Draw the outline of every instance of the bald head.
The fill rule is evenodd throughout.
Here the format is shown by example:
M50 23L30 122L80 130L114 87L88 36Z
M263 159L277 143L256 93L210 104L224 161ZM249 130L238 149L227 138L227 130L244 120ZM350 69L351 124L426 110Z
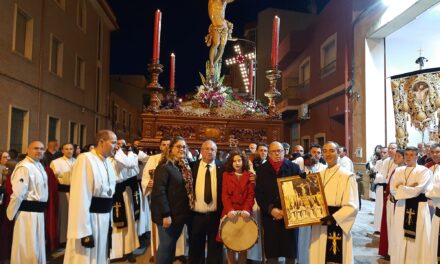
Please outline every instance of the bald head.
M28 146L27 152L27 156L29 157L35 161L40 161L43 157L45 149L44 148L44 144L40 141L32 141Z
M202 145L201 152L202 156L202 160L206 163L210 163L216 158L217 146L215 142L211 140L206 140Z
M117 142L117 138L115 134L115 133L110 130L101 130L97 133L96 138L97 142L95 150L96 152L104 157L108 157L113 155L114 154L114 150Z
M281 143L277 141L273 141L269 146L269 157L272 161L277 162L282 161L284 158L284 149Z

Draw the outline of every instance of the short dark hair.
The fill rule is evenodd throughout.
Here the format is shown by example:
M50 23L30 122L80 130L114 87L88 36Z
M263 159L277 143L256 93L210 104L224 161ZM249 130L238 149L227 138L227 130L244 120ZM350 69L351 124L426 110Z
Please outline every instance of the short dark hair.
M418 148L413 146L409 146L405 148L405 152L408 151L412 151L416 152L417 155L418 153Z
M402 154L400 155L405 156L405 150L401 149L397 149L396 152L397 153Z
M233 163L234 156L240 156L242 160L242 170L245 171L249 171L249 164L247 156L242 153L242 152L238 150L234 150L230 152L226 161L224 165L224 168L226 172L234 172Z
M269 148L267 144L265 143L258 143L257 146L257 150L262 146L267 148L268 149Z
M75 146L71 143L67 142L67 143L62 144L61 149L65 148L63 147L67 145L72 145L73 149L74 147Z
M430 149L434 149L435 148L440 147L440 144L438 143L434 143L430 145Z
M159 142L159 144L164 141L171 141L172 139L172 138L168 136L165 136L161 138Z
M309 148L309 153L312 148L317 148L322 149L321 145L314 143L312 144L311 144Z
M334 144L336 148L336 150L339 150L340 147L338 143L334 141L326 141L324 144L324 145L329 144Z
M284 149L284 150L289 149L290 149L290 145L288 143L284 142L281 143Z

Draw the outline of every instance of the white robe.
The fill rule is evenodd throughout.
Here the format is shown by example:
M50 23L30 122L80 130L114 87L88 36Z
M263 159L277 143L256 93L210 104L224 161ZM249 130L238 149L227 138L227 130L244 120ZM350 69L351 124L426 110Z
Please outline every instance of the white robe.
M75 158L69 159L65 157L61 157L54 160L50 163L50 167L54 173L59 183L65 185L70 185L70 179L71 171L74 161L75 163ZM69 196L69 192L58 192L59 204L58 208L59 228L59 243L66 243L67 239L67 230L68 214Z
M152 189L148 189L147 186L151 178L149 172L151 170L155 170L157 166L160 161L162 154L157 154L150 157L147 162L143 171L142 180L142 189L145 196L149 196ZM187 255L186 249L187 245L186 240L186 235L187 231L185 227L181 234L176 243L176 247L175 256L182 256ZM159 237L158 233L157 226L151 222L151 211L149 217L150 225L156 229L152 230L156 235L156 251L159 245ZM153 257L155 249L151 247L151 253Z
M140 217L137 227L138 235L140 236L146 233L147 232L151 231L151 223L150 214L149 201L148 196L142 195L141 196L141 200L142 198ZM144 152L140 150L137 156L139 163L139 172L137 176L138 181L141 182L142 178L142 174L146 164L150 156L149 156ZM142 187L141 185L141 189L142 191Z
M355 175L349 172L337 165L333 166L333 167L320 172L323 185L325 185L324 190L327 203L328 206L340 206L341 208L333 214L333 216L343 232L343 244L342 242L343 264L354 263L352 252L352 239L351 230L357 215L359 202L358 197L358 189ZM311 241L309 249L309 263L325 263L326 252L326 245L328 237L327 230L327 226L320 225L313 225L311 229Z
M131 188L127 187L123 193L123 197L127 221L127 227L121 228L112 227L112 245L110 257L112 259L117 259L122 258L126 255L131 253L140 246L137 230L137 222L135 221L133 207L133 197ZM116 153L114 159L111 161L116 173L116 182L120 183L132 177L136 177L139 172L138 160L136 155L132 152L128 152L127 156L120 148ZM141 191L138 187L139 199L141 196ZM142 209L142 198L141 201L141 207Z
M389 196L386 202L386 208L387 224L387 228L388 248L388 255L391 256L394 254L393 249L395 248L395 244L396 242L394 238L394 222L395 204L391 202L390 197L391 196ZM390 177L394 177L395 173L390 176Z
M45 232L44 213L18 211L22 201L34 201L47 202L48 198L48 177L42 165L39 161L33 161L30 157L26 157L25 159L18 163L11 177L11 181L13 192L10 197L10 202L7 208L7 218L12 221L15 217L11 255L11 263L24 263L41 264L46 263L45 240Z
M372 171L378 173L376 172L380 171L383 161L384 160L377 160L374 166L373 168L372 166ZM369 198L371 199L375 199L376 197L376 193L372 191L371 192L371 187L370 185L369 192ZM372 182L371 184L373 184Z
M433 204L435 208L440 208L440 165L437 164L429 168L433 174L432 183L430 186L429 190L426 194L426 196L432 199ZM431 263L437 263L437 258L438 240L439 232L440 218L434 214L432 218L432 223L430 241L430 257Z
M353 163L349 157L345 156L343 157L338 159L338 164L342 167L346 169L348 171L352 173L354 172L354 168Z
M309 262L309 248L311 236L311 227L309 226L305 226L303 227L299 227L298 230L298 264L308 264ZM304 170L307 174L320 172L326 169L327 165L320 163L318 163L311 167L305 166Z
M374 182L376 184L388 183L389 178L392 174L397 166L392 158L388 158L383 161L379 171L377 173ZM375 231L380 231L381 222L383 209L383 196L385 189L381 186L378 185L376 188L376 194L374 218L374 227Z
M91 203L93 197L112 198L115 190L115 173L109 159L102 160L96 153L94 149L90 152L84 153L79 155L73 167L71 177L71 186L68 222L67 244L64 259L64 263L69 264L97 264L106 263L108 258L108 234L111 217L111 212L103 214L91 213L89 210ZM81 245L81 238L91 235L94 237L95 246L92 248L86 248Z
M413 198L427 191L431 183L432 172L424 166L416 165L416 167L409 167L405 166L397 168L390 187L390 191L394 196L397 201L395 210L394 221L393 239L396 242L392 250L391 263L406 264L418 263L417 264L431 263L429 259L429 241L431 229L431 221L430 214L427 202L420 202L418 206L416 235L416 239L412 240L404 238L404 233L403 224L405 211L405 203L406 199ZM415 187L408 187L415 183L419 184ZM398 184L403 184L397 189L394 187Z

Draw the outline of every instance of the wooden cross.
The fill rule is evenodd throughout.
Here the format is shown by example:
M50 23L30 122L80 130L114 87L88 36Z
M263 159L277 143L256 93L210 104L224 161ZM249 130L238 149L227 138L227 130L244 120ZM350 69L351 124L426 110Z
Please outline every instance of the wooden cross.
M136 204L139 204L139 193L137 190L134 194L136 202Z
M112 207L115 208L116 212L116 218L119 218L119 208L121 208L122 207L120 202L116 202L114 206Z
M415 212L411 207L410 209L406 211L406 213L408 216L408 225L411 225L412 223L412 216L416 214Z
M340 251L337 246L337 241L342 239L341 236L340 236L335 232L333 232L331 236L328 237L329 240L332 240L332 247L330 249L333 253L333 255L336 255L338 251Z

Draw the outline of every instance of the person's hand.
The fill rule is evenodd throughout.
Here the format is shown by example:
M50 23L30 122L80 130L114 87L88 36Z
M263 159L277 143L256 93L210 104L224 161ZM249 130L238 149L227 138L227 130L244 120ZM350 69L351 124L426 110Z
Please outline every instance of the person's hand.
M408 186L410 187L414 187L418 186L418 183L416 182L413 183Z
M329 226L337 223L336 222L336 221L332 215L329 215L320 219L322 225L326 225Z
M228 218L233 218L237 215L237 211L231 210L233 211L228 212L228 215L227 213Z
M283 211L277 208L273 208L271 211L271 215L272 215L274 220L279 220L283 219Z
M94 239L92 235L88 236L81 238L81 245L86 248L93 248L95 246L94 241Z
M306 179L307 175L305 172L301 172L299 175L302 179Z
M243 212L242 210L240 214L245 218L245 219L250 217L250 213L248 211L243 210Z
M154 181L150 179L147 185L147 188L153 188Z
M171 216L170 216L163 218L163 227L166 228L170 227L172 223L172 221Z
M251 172L249 179L251 183L255 184L256 182L256 174L252 173Z

